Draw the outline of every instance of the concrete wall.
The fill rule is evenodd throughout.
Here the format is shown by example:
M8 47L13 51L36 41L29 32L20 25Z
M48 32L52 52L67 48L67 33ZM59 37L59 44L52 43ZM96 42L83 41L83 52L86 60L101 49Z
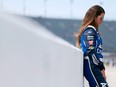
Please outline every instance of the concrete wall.
M65 41L54 35L50 32L46 30L43 26L37 24L33 21L29 19L23 17L5 14L1 13L0 16L0 87L83 87L83 63L82 52Z

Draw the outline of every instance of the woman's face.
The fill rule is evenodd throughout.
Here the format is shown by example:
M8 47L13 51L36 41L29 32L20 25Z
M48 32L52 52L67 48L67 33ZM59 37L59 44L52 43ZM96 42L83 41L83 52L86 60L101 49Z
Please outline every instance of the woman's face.
M96 17L95 21L98 27L99 26L100 26L103 21L105 13L101 13L98 17Z

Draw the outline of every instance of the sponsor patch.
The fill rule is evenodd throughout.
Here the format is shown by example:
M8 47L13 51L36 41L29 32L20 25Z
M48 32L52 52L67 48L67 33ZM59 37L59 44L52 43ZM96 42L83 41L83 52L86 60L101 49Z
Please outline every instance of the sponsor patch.
M91 46L87 49L91 49L91 50L95 48L92 46Z
M89 45L93 45L94 41L90 40L92 41L88 41Z
M106 87L107 85L107 83L99 83L103 86L101 87Z
M87 36L87 40L93 40L94 38L94 36Z

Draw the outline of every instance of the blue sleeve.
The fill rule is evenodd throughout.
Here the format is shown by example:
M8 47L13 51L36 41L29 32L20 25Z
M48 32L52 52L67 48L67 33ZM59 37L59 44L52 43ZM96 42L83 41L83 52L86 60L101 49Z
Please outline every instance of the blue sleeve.
M95 65L97 65L100 70L106 69L105 68L103 63L104 62L100 60L102 59L100 59L98 54L97 53L97 45L96 47L97 41L97 35L95 30L91 28L89 28L85 30L83 34L83 43L85 46L85 50L84 54L90 56L88 57L92 58L93 61Z
M85 55L89 55L93 53L94 51L95 53L96 41L96 33L94 29L90 28L89 28L85 30L83 34L83 40L82 38L83 42L81 43L85 43L84 44L85 48L84 46L85 52L84 50Z

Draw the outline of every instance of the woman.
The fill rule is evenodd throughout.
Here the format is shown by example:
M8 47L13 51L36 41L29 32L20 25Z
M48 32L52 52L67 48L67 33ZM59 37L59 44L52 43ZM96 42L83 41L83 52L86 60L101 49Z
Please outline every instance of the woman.
M108 85L106 81L105 68L102 60L103 58L101 51L102 53L102 40L99 33L98 28L103 21L105 13L104 9L100 6L99 5L95 5L91 7L86 13L81 25L79 35L78 33L77 41L78 47L81 48L84 53L84 75L87 80L88 80L89 84L90 87L108 87Z

